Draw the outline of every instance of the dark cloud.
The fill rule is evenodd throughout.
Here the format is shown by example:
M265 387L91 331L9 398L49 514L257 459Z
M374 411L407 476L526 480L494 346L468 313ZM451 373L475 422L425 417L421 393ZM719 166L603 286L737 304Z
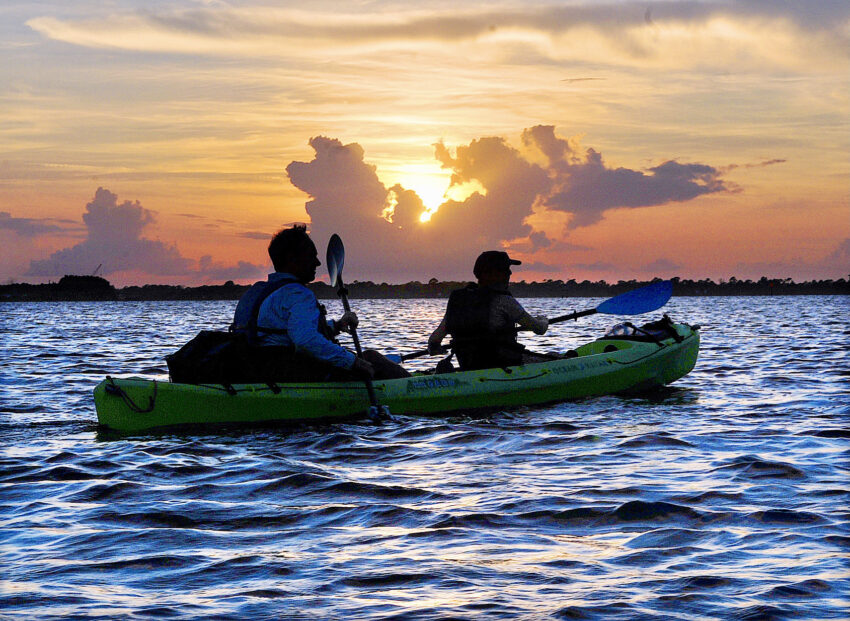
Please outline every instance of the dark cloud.
M682 269L682 265L676 263L666 258L659 258L652 262L641 267L640 269L642 272L653 273L666 273Z
M474 259L481 250L510 247L529 255L541 250L587 249L550 238L544 231L535 231L526 221L536 209L551 209L572 213L571 226L586 226L601 220L606 210L618 207L646 207L676 201L683 202L704 194L726 190L717 170L708 165L668 161L646 172L608 168L593 148L582 152L574 142L557 137L552 126L539 126L523 131L523 147L536 153L534 158L508 144L503 137L484 137L458 147L453 153L442 143L435 145L435 158L450 172L452 185L477 183L484 189L461 201L447 200L426 224L418 219L424 208L420 196L398 184L387 189L378 178L375 167L366 162L363 147L322 136L309 140L316 154L310 162L291 162L286 170L292 183L311 197L304 205L311 218L311 232L320 250L333 232L342 235L348 255L356 258L357 279L393 278L397 281L416 277L426 270L429 275L444 278L466 277Z
M614 208L655 206L671 202L684 202L705 194L726 191L719 169L703 164L683 164L670 160L645 172L624 168L611 168L606 165L601 154L591 148L579 153L576 143L556 137L553 126L537 126L523 132L522 140L528 148L539 150L548 160L548 170L553 182L551 192L542 199L547 208L574 214L569 224L571 228L591 225L601 220L605 211Z
M239 237L250 239L263 240L270 241L273 234L269 232L257 231L246 231L238 234Z
M850 270L850 237L840 242L834 251L827 256L824 260L824 264L836 266L845 270Z
M594 248L587 246L578 244L574 244L569 242L565 240L560 240L554 242L550 249L550 250L555 251L584 251L591 250Z
M210 255L205 255L199 260L198 273L208 281L217 282L230 280L237 281L247 281L259 279L264 279L267 273L273 271L270 262L268 266L258 265L243 261L239 261L235 266L229 266L219 263L215 263Z
M529 240L531 244L533 249L547 248L552 245L552 241L547 237L546 233L541 231L537 231L529 235Z
M785 163L788 160L776 158L774 159L754 163L738 164L731 164L720 169L724 172L728 172L740 168L750 169L753 168L758 168L770 166L777 164Z
M565 265L556 265L538 261L525 263L521 266L513 268L514 278L522 279L523 271L551 273L560 273L564 271Z
M23 237L37 237L43 235L55 233L71 233L79 231L79 227L70 227L63 225L54 224L55 220L43 219L21 218L14 217L8 212L0 212L0 230L9 230Z
M57 251L44 260L31 261L27 275L49 277L71 274L91 274L100 264L104 275L128 271L136 271L156 276L188 276L206 279L228 279L261 277L267 272L267 267L240 262L235 268L213 263L210 257L204 257L197 266L193 260L182 256L175 245L142 237L144 230L156 221L154 212L146 209L138 202L125 201L119 204L117 195L103 188L98 188L92 201L87 204L83 219L87 232L86 240L76 245Z
M613 264L601 261L599 261L592 263L579 263L571 264L569 267L574 270L595 271L611 271L619 269Z

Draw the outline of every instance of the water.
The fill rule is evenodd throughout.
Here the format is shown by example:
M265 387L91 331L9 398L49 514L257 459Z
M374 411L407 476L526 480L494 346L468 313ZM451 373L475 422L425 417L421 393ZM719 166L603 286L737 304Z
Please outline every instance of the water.
M406 418L378 427L365 423L154 435L115 439L97 432L91 390L105 374L165 377L164 356L201 329L226 325L234 303L200 302L3 304L0 327L0 432L0 617L11 619L96 618L121 619L831 619L846 618L848 607L850 376L846 297L788 297L784 298L674 298L665 309L675 319L703 325L703 344L696 370L662 393L640 398L605 397L542 407L518 408L481 417ZM363 344L400 353L421 348L444 309L441 300L351 301L360 316ZM619 318L598 315L552 328L546 337L526 337L542 350L565 349L600 335ZM557 314L594 307L602 300L524 300L531 313ZM436 362L424 357L410 366Z

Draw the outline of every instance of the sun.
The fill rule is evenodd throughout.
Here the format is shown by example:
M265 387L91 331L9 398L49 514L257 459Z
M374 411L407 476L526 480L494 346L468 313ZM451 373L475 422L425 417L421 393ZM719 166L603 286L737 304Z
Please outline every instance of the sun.
M485 195L486 191L477 182L453 186L451 184L451 173L435 163L428 163L412 164L408 163L400 166L393 177L393 184L398 183L406 189L414 191L419 196L423 203L424 209L419 218L420 222L425 223L429 222L434 214L439 210L440 206L448 200L462 201L476 191Z
M424 209L419 218L421 222L427 222L445 200L451 180L450 173L436 165L430 164L406 164L401 167L395 181L405 188L414 191L419 196L423 203Z

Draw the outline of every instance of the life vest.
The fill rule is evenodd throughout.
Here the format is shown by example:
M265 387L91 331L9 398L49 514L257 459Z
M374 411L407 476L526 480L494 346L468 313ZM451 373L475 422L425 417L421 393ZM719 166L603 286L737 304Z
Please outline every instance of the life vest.
M279 289L288 284L301 283L297 278L287 277L273 281L260 281L251 286L238 302L234 315L234 320L229 328L230 332L245 334L250 344L256 344L259 332L274 334L286 334L287 330L277 328L265 327L257 325L260 308L264 301ZM327 313L326 308L316 301L319 312L319 317L317 329L321 334L330 340L334 340L333 332L327 322L326 317Z
M509 292L479 286L473 283L464 288L451 292L447 306L446 317L447 330L452 338L453 351L457 357L461 370L470 370L521 365L523 346L516 342L516 331L512 325L500 330L491 329L490 322L491 308L494 301L500 296L511 296Z

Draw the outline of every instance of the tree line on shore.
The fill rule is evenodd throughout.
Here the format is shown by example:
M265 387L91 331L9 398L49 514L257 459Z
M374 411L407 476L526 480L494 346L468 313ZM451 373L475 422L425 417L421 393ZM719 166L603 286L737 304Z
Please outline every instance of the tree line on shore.
M117 288L102 277L66 275L56 283L39 284L15 283L0 285L0 301L76 301L211 300L238 300L250 286L229 281L220 285L206 285L191 287L172 285L148 285ZM708 279L698 280L672 278L675 296L753 296L776 295L850 295L850 277L837 280L816 280L797 283L790 278L778 279L740 280L734 277L717 282ZM611 284L604 281L548 280L540 282L519 281L511 283L510 290L515 297L610 297L660 280L645 281L631 280ZM466 285L466 281L439 281L433 278L426 283L415 281L402 284L375 283L370 281L348 283L347 288L349 297L367 299L422 298L447 298L450 292ZM337 298L336 290L323 282L315 282L308 285L320 299Z

